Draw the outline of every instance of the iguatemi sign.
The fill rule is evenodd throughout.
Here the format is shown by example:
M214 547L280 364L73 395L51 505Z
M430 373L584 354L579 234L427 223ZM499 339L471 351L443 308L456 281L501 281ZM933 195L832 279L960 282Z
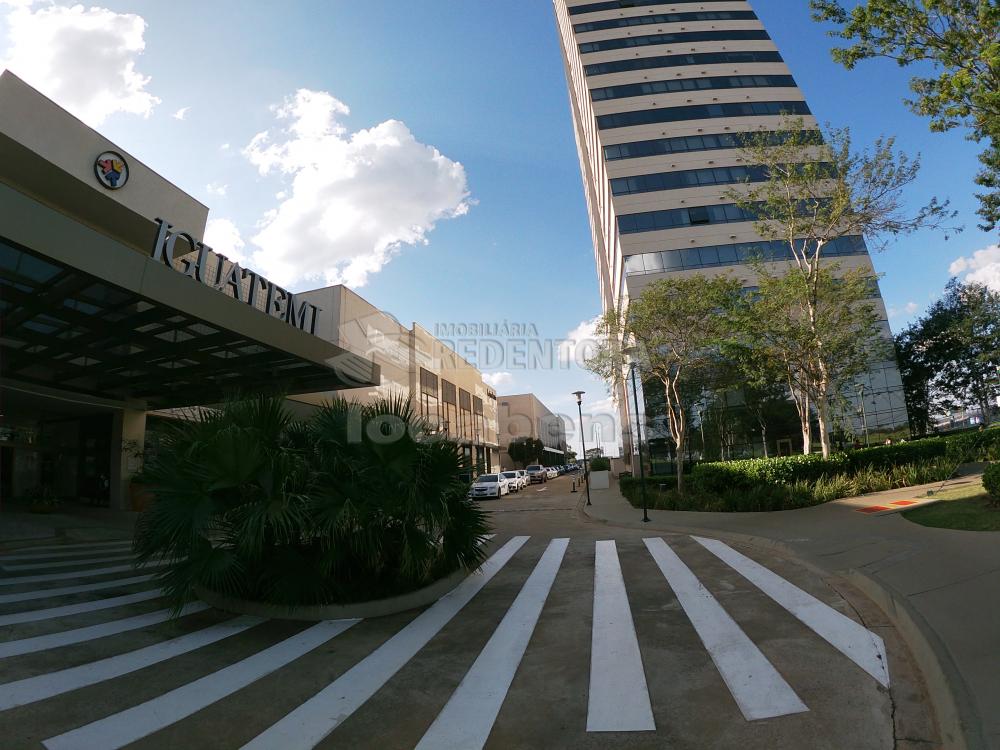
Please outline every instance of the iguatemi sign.
M271 282L253 270L241 268L238 263L230 262L227 257L214 251L202 242L194 239L189 233L176 231L168 221L157 218L158 229L151 255L153 260L162 262L169 267L185 275L266 313L283 320L301 330L314 334L319 308L309 302L297 300L294 294ZM175 261L177 241L183 241L192 251ZM248 288L244 289L244 280L249 280ZM263 299L263 307L257 304Z

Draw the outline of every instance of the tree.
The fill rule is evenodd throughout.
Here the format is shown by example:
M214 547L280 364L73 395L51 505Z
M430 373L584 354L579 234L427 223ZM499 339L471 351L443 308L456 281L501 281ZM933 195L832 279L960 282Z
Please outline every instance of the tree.
M626 312L612 310L604 315L597 328L598 345L592 358L587 360L586 366L611 384L616 393L627 372L626 357L636 361L645 381L655 379L662 383L669 433L676 447L677 483L678 492L683 492L683 450L688 424L688 412L693 402L684 387L707 377L721 342L729 333L726 311L733 308L740 293L740 282L728 276L707 277L700 275L657 280L645 288L639 296L631 300Z
M532 463L539 463L544 451L544 445L541 440L529 437L522 437L512 440L508 447L508 454L514 462L520 464L522 467Z
M746 298L736 319L741 340L747 343L752 355L742 360L749 383L758 384L773 382L775 371L780 371L797 410L802 434L804 455L811 452L813 409L816 413L823 456L829 457L831 419L830 402L846 383L867 370L884 349L878 313L871 301L873 280L865 268L844 271L836 264L823 265L807 277L794 268L778 275L760 263L758 267L759 290Z
M585 455L587 460L592 460L595 458L599 458L604 456L604 452L603 448L598 446L598 447L589 448L585 451Z
M770 368L778 364L787 377L789 389L800 415L805 453L811 450L810 410L817 411L823 456L829 455L829 399L840 377L857 370L854 355L871 344L863 336L853 348L844 325L862 325L861 333L867 332L870 315L864 305L855 310L822 310L823 304L855 306L872 294L861 287L872 282L853 272L840 283L824 269L828 260L823 253L835 242L852 242L862 235L881 248L891 236L906 235L922 228L942 228L956 215L935 198L912 215L903 208L902 191L918 175L920 162L894 150L894 138L879 138L869 150L854 152L849 129L831 129L819 145L815 134L805 130L801 117L782 121L778 143L766 133L754 133L744 138L741 156L746 163L765 166L768 180L729 190L726 196L753 217L755 231L765 239L786 243L791 260L789 273L783 277L765 266L770 257L761 256L755 266L762 279L759 298L776 316L784 309L791 317L746 322L755 335L764 335L761 325L766 324ZM830 355L831 345L839 349L845 363Z
M839 0L810 0L814 20L830 21L841 27L829 35L854 43L832 50L833 59L851 70L861 61L881 57L896 61L901 67L929 62L933 77L914 76L909 83L915 99L905 101L916 114L931 117L931 131L943 132L961 126L968 128L970 140L989 143L979 157L984 166L975 181L988 191L979 195L983 231L992 231L1000 222L1000 52L1000 4L995 0L866 0L848 11Z
M950 410L974 404L979 407L987 421L1000 390L1000 295L983 285L974 283L963 284L952 278L946 288L946 292L915 325L911 334L913 355L923 372L930 373L929 390L931 409Z
M923 344L920 324L915 322L899 333L894 340L895 352L901 378L911 434L917 436L927 434L930 422L931 398L931 384L934 374L934 370L925 359L922 352Z

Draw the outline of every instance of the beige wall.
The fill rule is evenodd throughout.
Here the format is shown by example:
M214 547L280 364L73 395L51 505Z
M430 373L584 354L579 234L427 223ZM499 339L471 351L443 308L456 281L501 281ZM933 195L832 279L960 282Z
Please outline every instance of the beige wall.
M514 439L528 437L541 440L545 446L559 450L564 450L566 446L565 427L562 418L551 412L533 393L498 396L498 414L501 463L505 469L515 466L506 449Z
M432 423L447 427L448 436L471 445L478 445L490 455L483 457L494 469L499 459L498 444L497 401L495 391L483 381L482 374L471 364L417 323L407 327L342 284L297 294L320 308L315 334L355 353L371 358L381 369L381 384L376 388L348 390L294 397L303 403L318 404L335 396L366 403L375 397L396 394L412 396L415 409ZM443 400L444 380L456 387L456 400L460 391L468 392L472 415L463 434L459 406L456 402L453 418ZM421 368L438 378L436 398L424 398L419 386ZM482 400L482 422L476 419L474 399Z
M149 254L155 237L154 218L162 217L198 237L203 236L208 214L208 208L170 183L135 157L87 126L7 70L0 75L0 180L100 232L144 254ZM97 155L107 150L116 151L126 158L130 178L121 189L108 190L99 183L93 170Z

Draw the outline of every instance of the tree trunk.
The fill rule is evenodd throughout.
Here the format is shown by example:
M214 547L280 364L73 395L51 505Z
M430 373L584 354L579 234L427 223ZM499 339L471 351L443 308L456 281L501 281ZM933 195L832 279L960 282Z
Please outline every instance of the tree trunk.
M817 409L817 415L820 434L821 449L823 458L829 458L830 454L830 441L828 428L829 418L829 406L827 397L824 389L822 394L818 400Z
M769 458L768 452L768 448L766 432L766 427L764 423L761 423L761 433L763 446L764 458Z
M683 427L679 430L680 434L680 438L677 443L677 448L675 458L675 463L677 474L677 490L679 495L682 495L684 491L683 470L683 466L684 462L682 448L685 429Z

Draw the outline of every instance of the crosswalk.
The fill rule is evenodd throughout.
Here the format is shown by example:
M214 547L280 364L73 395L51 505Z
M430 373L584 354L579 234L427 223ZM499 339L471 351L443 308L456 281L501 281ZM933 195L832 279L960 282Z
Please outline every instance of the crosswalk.
M577 692L584 699L567 709L578 735L610 737L672 730L669 689L708 691L716 710L726 712L721 696L728 695L734 725L808 714L816 709L815 675L795 673L788 660L747 623L746 607L726 595L735 590L758 611L780 612L775 626L809 640L806 651L827 647L837 671L874 696L890 686L885 644L876 634L767 567L719 540L694 537L611 540L543 539L517 536L494 540L483 567L422 612L367 621L355 619L293 624L218 613L199 601L186 605L175 620L163 605L150 577L129 565L100 568L114 544L37 547L0 556L0 639L0 737L24 736L23 746L63 750L118 748L144 740L157 748L156 738L172 730L190 738L209 714L233 721L232 744L212 744L249 750L290 750L332 746L365 746L358 737L368 704L384 705L435 658L463 668L423 680L433 709L399 729L402 745L425 750L484 748L505 720L504 707L517 692L537 689L540 702L552 691L531 653L541 623L555 622L575 644L568 658L586 662ZM293 683L298 669L312 690L297 689L295 706L279 699L256 711L240 697L258 694L257 686ZM685 659L700 663L696 687L665 674L678 665L664 654L683 645ZM165 675L183 661L182 679L165 680L163 689L110 690L152 674ZM60 710L93 695L92 712ZM468 637L458 643L456 633L475 632L471 652ZM25 729L31 717L42 717L39 727Z

